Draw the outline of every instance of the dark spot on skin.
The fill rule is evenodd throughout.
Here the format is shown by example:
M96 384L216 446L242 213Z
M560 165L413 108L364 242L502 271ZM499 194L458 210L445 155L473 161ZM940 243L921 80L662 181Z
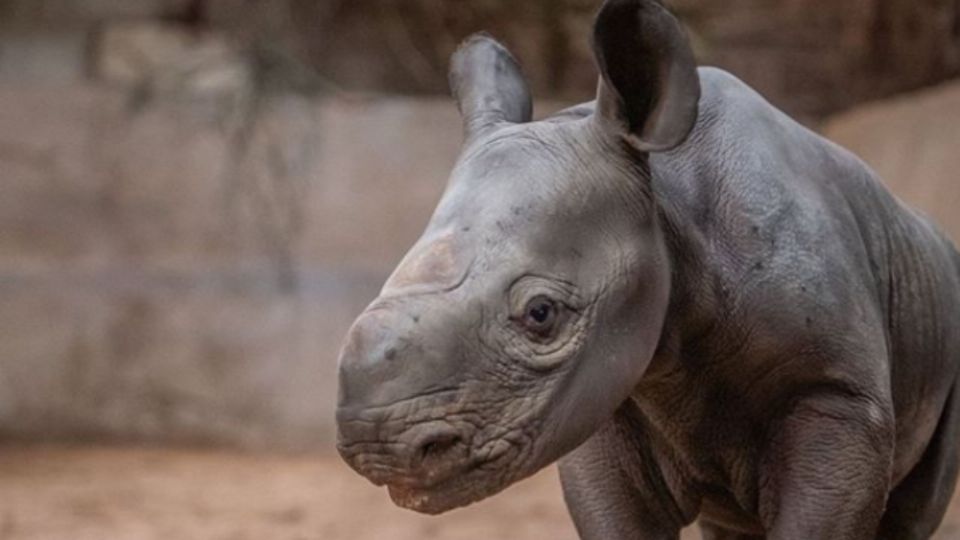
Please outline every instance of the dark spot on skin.
M397 352L395 348L392 347L388 349L387 350L384 355L387 361L391 361L395 360L397 356Z
M752 225L752 232L757 235L759 235L760 231L760 230L759 226L754 225L753 227Z
M469 232L471 229L471 227L469 226L465 226L461 228L461 232Z
M813 325L813 321L812 317L808 316L806 318L806 324L808 327Z
M801 285L800 290L801 288L801 292L807 292L807 290L806 286Z
M759 271L764 269L764 265L763 262L758 262L754 265L754 269Z
M412 318L414 323L417 324L420 322L420 318L419 314L416 314L412 316Z

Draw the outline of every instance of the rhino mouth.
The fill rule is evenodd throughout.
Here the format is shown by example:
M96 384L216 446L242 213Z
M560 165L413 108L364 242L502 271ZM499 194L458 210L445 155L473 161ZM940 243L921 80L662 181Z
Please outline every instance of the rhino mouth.
M514 482L517 475L510 465L513 461L508 453L491 459L470 463L454 474L438 479L391 482L386 483L389 494L394 503L399 507L425 514L435 515L478 502L502 491Z
M477 502L495 494L505 488L507 483L503 481L491 482L471 471L460 476L452 478L447 481L428 488L418 488L410 486L388 485L387 489L392 500L399 507L425 514L434 515L442 513Z
M433 415L428 419L412 420L395 412L391 415L379 411L374 415L343 409L338 412L338 449L345 462L374 485L387 488L391 498L397 506L422 513L436 514L474 503L497 493L534 471L527 471L534 457L533 428L525 423L490 423L478 430L473 417L468 422L466 414Z
M424 514L438 514L474 503L498 493L513 483L519 475L517 468L522 453L515 445L503 440L496 440L482 446L468 457L434 469L389 477L381 476L375 483L386 486L390 497L397 506Z

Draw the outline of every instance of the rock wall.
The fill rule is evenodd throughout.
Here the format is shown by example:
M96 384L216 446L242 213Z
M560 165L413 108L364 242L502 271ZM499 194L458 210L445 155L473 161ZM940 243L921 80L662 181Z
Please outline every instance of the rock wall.
M459 121L453 104L405 100L348 102L279 96L269 99L245 122L185 97L144 102L135 94L99 86L75 87L0 85L0 423L5 436L32 438L98 437L150 441L210 442L248 446L311 447L331 441L336 351L350 321L377 292L389 269L419 234L440 193L460 139Z

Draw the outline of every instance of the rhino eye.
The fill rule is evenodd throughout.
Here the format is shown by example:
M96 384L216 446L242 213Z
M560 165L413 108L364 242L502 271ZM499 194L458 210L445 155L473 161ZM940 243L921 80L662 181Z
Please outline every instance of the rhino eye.
M541 337L548 337L556 324L558 317L558 308L555 302L549 298L541 295L530 300L525 307L522 321L527 330Z

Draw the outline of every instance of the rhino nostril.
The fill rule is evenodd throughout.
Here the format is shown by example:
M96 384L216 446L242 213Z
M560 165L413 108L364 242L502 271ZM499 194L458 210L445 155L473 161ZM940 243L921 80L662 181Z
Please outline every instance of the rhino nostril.
M417 452L417 455L421 464L442 460L447 455L462 442L462 438L457 434L449 433L441 433L430 437L422 441Z

